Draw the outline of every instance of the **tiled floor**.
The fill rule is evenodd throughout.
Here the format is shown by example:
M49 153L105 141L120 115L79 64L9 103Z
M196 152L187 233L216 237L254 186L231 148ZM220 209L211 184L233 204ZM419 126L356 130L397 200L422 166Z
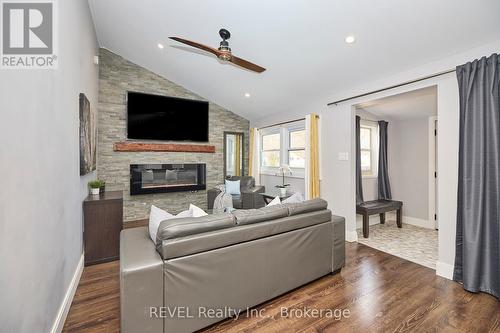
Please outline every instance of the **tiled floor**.
M407 224L403 224L403 228L398 229L394 220L387 220L385 224L378 224L370 226L369 238L363 238L362 229L358 229L358 242L368 246L408 260L436 270L436 263L438 259L438 230L422 228Z

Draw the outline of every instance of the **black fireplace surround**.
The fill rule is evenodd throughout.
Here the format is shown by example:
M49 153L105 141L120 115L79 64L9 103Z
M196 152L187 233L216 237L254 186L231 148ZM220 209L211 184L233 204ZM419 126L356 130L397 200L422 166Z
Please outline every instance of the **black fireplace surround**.
M206 190L206 164L132 164L130 167L130 194L135 195L176 192Z

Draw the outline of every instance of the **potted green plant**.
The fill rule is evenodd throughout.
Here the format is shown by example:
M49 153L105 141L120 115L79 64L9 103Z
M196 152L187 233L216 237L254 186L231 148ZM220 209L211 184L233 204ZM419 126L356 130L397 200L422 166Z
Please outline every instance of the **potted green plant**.
M90 190L91 194L94 195L99 195L101 186L103 185L103 182L100 180L93 180L88 183Z

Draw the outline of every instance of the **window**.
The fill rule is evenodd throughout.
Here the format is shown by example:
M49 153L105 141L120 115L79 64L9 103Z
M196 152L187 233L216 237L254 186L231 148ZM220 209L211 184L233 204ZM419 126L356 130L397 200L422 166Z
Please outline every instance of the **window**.
M378 156L378 125L375 123L372 124L368 122L360 124L360 141L361 163L361 169L363 177L372 177L376 176L377 170Z
M278 172L278 168L283 164L288 164L292 170L292 174L296 177L303 177L304 174L306 153L306 135L304 122L290 124L285 126L264 129L261 133L261 170L265 173L274 175Z
M305 157L306 135L305 130L294 130L289 132L289 138L288 159L288 163L291 168L305 168Z
M280 133L276 133L272 134L262 135L262 166L267 167L276 167L276 168L280 166L280 152L281 142Z

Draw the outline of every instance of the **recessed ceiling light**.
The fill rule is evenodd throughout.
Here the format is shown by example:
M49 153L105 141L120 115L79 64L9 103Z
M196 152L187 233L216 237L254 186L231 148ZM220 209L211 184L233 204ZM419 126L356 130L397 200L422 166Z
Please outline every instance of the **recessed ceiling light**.
M250 93L246 93L243 95L247 98L250 98L251 97Z
M164 49L164 45L160 43L158 43L158 48L160 49Z
M351 44L355 42L355 37L353 36L348 36L345 38L345 42L349 44Z

